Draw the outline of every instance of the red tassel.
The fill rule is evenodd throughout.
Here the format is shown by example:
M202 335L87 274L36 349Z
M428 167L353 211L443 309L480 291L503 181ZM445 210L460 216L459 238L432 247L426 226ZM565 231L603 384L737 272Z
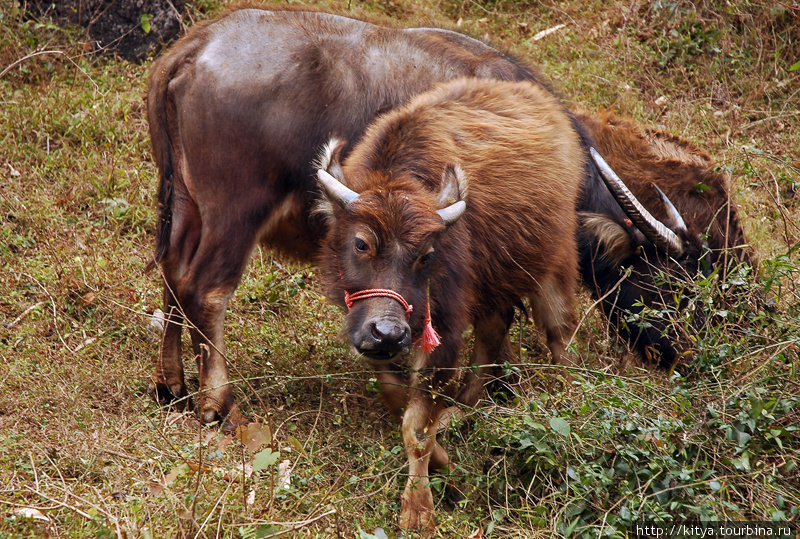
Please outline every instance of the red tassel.
M435 348L441 344L440 336L437 333L432 326L432 322L429 311L429 306L428 308L428 314L425 319L425 325L422 337L422 348L424 353L431 353Z

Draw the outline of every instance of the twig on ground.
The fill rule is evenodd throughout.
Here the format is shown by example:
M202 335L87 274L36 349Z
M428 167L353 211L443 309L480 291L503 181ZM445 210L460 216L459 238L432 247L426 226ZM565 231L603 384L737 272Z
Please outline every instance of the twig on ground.
M34 310L42 305L46 302L39 302L29 307L21 314L14 320L10 323L6 324L3 324L6 329L10 330L14 328L18 324Z
M94 519L91 515L77 508L66 503L53 498L29 486L25 485L24 488L34 494L43 498L56 505L70 510L88 520L93 521Z
M96 92L100 93L99 87L87 72L82 68L68 55L62 51L56 50L46 50L29 54L12 63L1 72L0 73L0 79L9 71L21 63L29 59L40 55L49 54L62 55L85 75L94 86Z
M337 513L336 509L331 510L315 517L301 521L289 522L272 522L272 524L279 526L287 526L287 528L269 535L264 536L264 539L276 537L299 530L300 529L326 517ZM258 525L258 522L252 522L244 525ZM236 526L241 526L241 524L236 524Z
M209 512L206 518L203 522L198 531L195 535L195 539L197 539L201 534L205 537L204 529L219 506L229 491L234 482L230 481L227 485L225 491L218 497L216 502ZM220 511L220 524L223 514L224 516L224 503ZM219 525L218 527L217 538L219 535Z
M124 453L109 449L101 449L102 452L115 456L126 459L145 464L150 464L153 462L151 458L147 460L142 458L130 455Z

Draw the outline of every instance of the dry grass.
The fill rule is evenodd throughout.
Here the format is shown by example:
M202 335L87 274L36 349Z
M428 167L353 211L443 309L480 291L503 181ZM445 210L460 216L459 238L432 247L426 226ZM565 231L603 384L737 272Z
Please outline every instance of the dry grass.
M340 314L321 298L313 268L277 265L268 251L258 251L228 313L227 334L238 398L249 415L270 428L270 443L246 445L199 424L193 416L160 409L143 394L159 344L149 316L160 304L159 276L143 274L153 243L156 173L151 160L142 100L148 66L83 56L83 34L2 13L0 71L19 61L0 78L0 381L0 537L334 537L394 535L405 462L397 426L376 399L369 374L338 338ZM460 463L451 480L465 494L462 502L448 500L436 485L441 537L466 537L480 529L494 537L533 537L567 533L572 522L589 537L623 535L630 519L661 514L755 519L798 518L798 350L800 179L800 70L788 71L800 58L800 17L777 2L624 2L565 2L555 5L497 0L379 0L352 4L356 12L453 27L484 37L541 67L573 105L592 110L610 107L647 125L659 125L706 148L732 174L734 199L743 208L746 233L763 260L760 280L748 276L754 298L776 274L777 308L773 313L747 301L706 307L728 313L698 345L697 375L687 381L635 368L614 375L622 350L609 338L600 317L591 312L581 328L577 350L585 365L571 394L545 392L540 369L523 367L523 392L514 400L469 411L467 421L445 434L445 445ZM523 364L538 364L542 349L534 329L522 323L514 332ZM277 463L252 473L248 467L268 447L278 453ZM210 17L220 6L206 1L192 18ZM533 36L560 23L566 26L538 41ZM300 276L308 284L292 297L288 291ZM712 298L716 284L700 287L701 297Z

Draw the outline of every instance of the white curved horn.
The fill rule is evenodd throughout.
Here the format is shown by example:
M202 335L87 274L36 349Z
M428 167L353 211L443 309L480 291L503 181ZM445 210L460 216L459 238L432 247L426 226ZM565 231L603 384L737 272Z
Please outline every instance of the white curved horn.
M688 230L685 222L680 213L667 196L657 185L653 184L666 208L670 217L675 223L676 227L684 231Z
M621 207L641 232L657 247L671 256L678 257L683 253L683 242L679 236L656 218L640 203L614 171L595 149L590 147L589 151L599 170L602 178L610 191Z
M319 180L327 192L330 198L339 204L343 208L359 198L359 194L348 188L325 170L323 169L318 169L317 174Z

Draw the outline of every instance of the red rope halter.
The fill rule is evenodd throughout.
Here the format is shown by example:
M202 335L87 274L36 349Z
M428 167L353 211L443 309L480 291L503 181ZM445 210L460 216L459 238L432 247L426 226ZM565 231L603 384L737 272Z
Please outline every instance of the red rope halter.
M399 302L404 307L407 319L410 319L410 315L413 310L413 306L406 301L401 294L389 289L367 289L351 294L345 290L345 302L349 310L351 310L354 302L358 300L376 297L389 297ZM440 337L433 328L430 312L430 305L428 300L426 307L426 314L424 322L424 328L422 336L422 347L424 353L430 353L441 344Z
M354 302L358 300L376 297L388 297L394 299L403 305L406 313L407 319L410 319L410 314L413 310L413 307L404 299L402 295L392 290L386 289L367 289L351 294L345 290L345 303L350 311Z

